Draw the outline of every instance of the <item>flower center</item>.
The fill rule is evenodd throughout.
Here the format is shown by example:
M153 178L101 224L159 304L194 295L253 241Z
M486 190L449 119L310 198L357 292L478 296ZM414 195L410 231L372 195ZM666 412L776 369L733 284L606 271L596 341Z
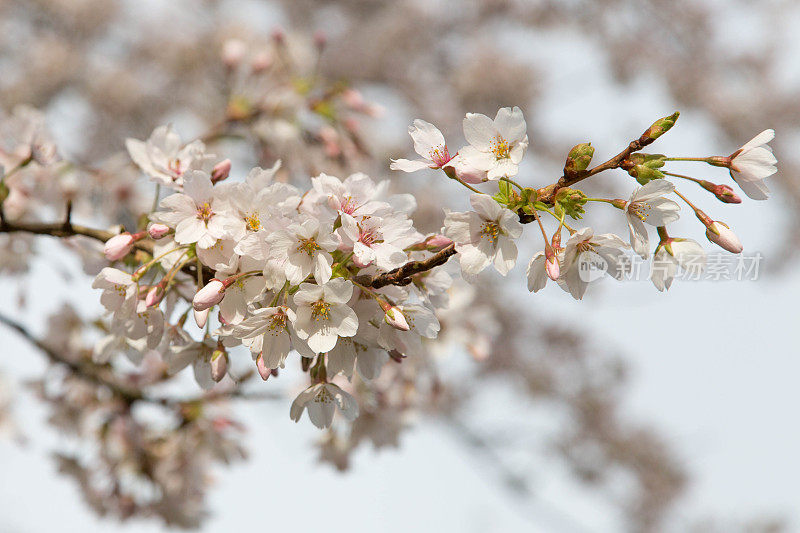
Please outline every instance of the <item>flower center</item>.
M585 252L594 251L594 246L589 240L578 243L576 247L579 253L580 252Z
M258 231L261 227L260 219L258 213L252 213L245 217L246 226L248 231L254 232Z
M321 387L314 399L314 403L323 403L327 404L332 403L333 399L332 397L325 387Z
M214 214L209 202L204 202L199 208L198 206L196 215L198 219L202 220L207 223Z
M429 155L429 159L435 163L438 167L442 167L452 159L450 156L447 146L439 146L430 150Z
M497 160L503 159L510 158L510 146L507 140L498 134L493 140L490 145L490 150L495 156Z
M501 233L501 229L498 223L493 221L484 222L480 234L480 238L487 237L491 243L495 243L498 237Z
M318 300L311 305L312 313L312 318L317 321L322 320L328 320L329 314L330 304L329 304L323 300Z
M358 206L356 200L349 195L341 200L340 207L340 211L347 214L353 214Z
M297 252L303 252L311 256L313 255L315 251L322 249L316 242L315 238L309 238L307 239L300 239L297 248Z
M648 217L652 208L650 204L646 202L637 202L631 204L628 209L629 212L644 222Z
M279 312L271 317L271 321L269 327L271 330L282 329L286 329L286 322L287 316L284 312Z
M181 176L183 173L182 161L178 158L174 158L168 162L168 169L172 172L177 176Z

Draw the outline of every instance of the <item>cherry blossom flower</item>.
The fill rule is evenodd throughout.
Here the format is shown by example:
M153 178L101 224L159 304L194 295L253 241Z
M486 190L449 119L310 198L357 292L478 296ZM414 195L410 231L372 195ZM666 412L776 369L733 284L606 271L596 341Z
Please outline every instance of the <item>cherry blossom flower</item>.
M581 300L589 284L601 274L606 273L619 280L629 271L631 264L626 253L629 245L616 235L612 234L594 235L592 228L582 228L574 233L567 242L564 248L564 255L562 268L558 283L561 288L568 292L576 299ZM596 272L597 264L602 268L602 272Z
M344 249L353 251L353 259L356 265L362 268L374 264L380 268L387 271L400 266L406 262L408 256L403 249L418 241L420 235L412 228L412 221L403 215L395 215L384 217L373 216L351 217L341 217L341 227L337 231Z
M184 176L189 169L210 170L211 161L214 156L204 154L205 146L199 139L184 146L178 134L174 132L171 125L165 125L155 129L146 142L131 138L126 139L126 147L131 157L144 173L157 183L175 189L180 189L184 181Z
M286 278L292 285L297 285L313 273L315 281L320 284L327 283L331 276L331 267L333 260L330 253L338 247L338 241L334 237L332 224L326 223L321 223L318 219L309 217L299 223L290 224L285 230L280 230L270 235L268 241L271 247L270 252L270 258L282 263Z
M415 152L421 156L422 160L413 160L401 159L393 160L390 166L391 170L400 170L406 172L412 172L428 168L433 169L440 169L447 165L452 159L441 131L433 125L417 118L408 129L409 134L413 139Z
M706 262L706 255L701 245L692 239L676 238L671 238L664 242L660 243L655 252L651 268L650 278L656 288L662 292L669 289L677 271L678 266L692 274L699 275L704 269Z
M188 172L185 178L183 192L173 194L163 199L160 204L161 208L167 210L155 213L152 217L154 221L163 223L175 229L175 241L180 244L189 244L196 243L199 248L208 248L214 245L217 240L226 235L225 227L229 216L226 212L226 206L218 196L217 190L213 187L209 174L202 171L193 170Z
M295 422L299 421L304 410L308 411L309 418L315 426L321 429L330 427L337 407L348 420L354 420L358 415L358 404L352 396L333 383L318 383L303 391L293 402L290 411L290 416Z
M503 177L512 177L517 175L518 168L528 144L528 137L526 133L526 125L522 112L518 107L510 108L506 107L499 110L494 120L482 114L468 113L463 122L464 134L469 145L458 151L465 164L480 171L486 171L488 179L497 180Z
M448 212L445 217L443 233L455 243L463 273L475 276L492 263L501 275L506 275L516 262L517 250L513 240L521 235L523 229L516 214L500 205L487 195L474 194L469 198L474 212Z
M292 335L290 327L296 318L295 312L286 306L268 307L255 310L248 318L233 328L233 335L241 340L244 345L255 355L261 354L262 362L266 367L271 369L279 367L283 368L285 361L292 346ZM302 343L294 343L298 345Z
M135 307L136 297L138 291L138 287L131 274L115 268L106 267L97 275L92 285L92 288L104 290L100 298L102 305L116 316L125 316L131 313Z
M352 296L353 290L353 283L338 277L322 285L315 285L307 283L300 284L300 289L294 296L294 302L297 306L294 326L298 336L307 342L308 346L316 353L326 352L334 348L339 337L351 337L355 335L358 329L358 318L356 314L347 304Z
M730 172L731 176L748 197L757 200L766 200L769 195L769 190L763 180L775 173L777 169L775 165L777 161L768 143L774 138L774 130L768 129L759 134L747 143L730 157Z
M658 227L678 220L680 208L679 203L664 197L674 191L674 185L663 179L654 179L642 187L636 188L624 208L627 219L630 235L630 243L634 251L645 259L649 256L650 250L649 238L645 223Z

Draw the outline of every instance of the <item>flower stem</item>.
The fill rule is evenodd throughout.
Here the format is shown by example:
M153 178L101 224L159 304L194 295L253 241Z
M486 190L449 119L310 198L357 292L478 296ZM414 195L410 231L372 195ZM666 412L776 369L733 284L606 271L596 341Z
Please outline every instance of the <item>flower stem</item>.
M669 172L665 171L662 171L663 173L664 174L672 177L676 177L692 181L699 184L702 180L688 176Z

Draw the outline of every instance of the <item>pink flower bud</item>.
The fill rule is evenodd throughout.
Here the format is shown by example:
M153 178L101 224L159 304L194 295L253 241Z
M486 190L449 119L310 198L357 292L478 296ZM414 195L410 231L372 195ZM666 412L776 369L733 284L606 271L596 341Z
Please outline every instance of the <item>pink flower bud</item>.
M228 355L222 350L217 349L212 355L211 362L211 376L214 381L217 382L221 381L224 377L227 371L228 365Z
M170 228L164 224L158 223L154 223L149 226L148 231L149 236L153 239L156 240L160 239L170 232Z
M225 286L221 280L213 279L196 293L193 299L193 308L197 311L203 311L208 309L221 302L225 294Z
M247 44L243 41L239 39L229 39L224 42L221 55L223 63L230 68L236 68L244 58L247 53Z
M440 234L436 234L426 239L425 244L430 249L442 249L450 245L453 241L447 237Z
M271 369L266 366L263 359L262 354L259 354L256 360L256 364L257 370L262 379L262 380L266 381L272 374Z
M207 322L208 317L209 313L209 309L205 309L207 310L201 311L193 310L193 315L196 323L199 328L204 328Z
M545 258L546 256L545 267L546 271L549 278L554 281L557 281L560 275L560 267L556 253L552 246L546 243L545 250Z
M105 243L104 250L105 257L110 261L116 261L121 259L127 255L131 250L135 241L132 235L128 232L124 232L111 238Z
M738 204L742 202L741 198L736 194L730 186L726 185L717 185L714 191L712 191L719 200L726 203Z
M384 319L386 323L395 328L402 331L409 331L410 327L407 322L405 317L398 307L392 307L386 310Z
M317 48L321 50L325 48L328 39L326 33L320 30L319 30L314 33L313 39L314 37L314 43Z
M163 287L160 282L159 284L152 287L148 292L145 299L145 304L148 308L158 304L162 300L164 293Z
M743 247L735 233L725 224L715 220L710 226L707 226L706 235L709 240L726 250L733 253L740 253L743 249Z
M268 69L272 66L273 62L273 58L272 54L267 51L263 51L256 54L251 63L251 68L254 73L259 73L264 71Z
M225 159L214 166L212 171L211 180L214 183L227 179L230 173L231 167L232 165L230 159Z

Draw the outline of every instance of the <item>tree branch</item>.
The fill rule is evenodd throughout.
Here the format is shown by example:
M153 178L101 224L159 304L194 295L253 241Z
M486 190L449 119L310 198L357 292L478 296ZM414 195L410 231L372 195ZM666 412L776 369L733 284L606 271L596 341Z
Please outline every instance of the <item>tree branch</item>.
M424 260L411 261L401 266L386 273L370 276L358 276L356 280L359 284L377 289L389 285L407 285L411 283L413 275L430 270L447 262L450 257L456 253L455 244L451 244L446 247L432 256Z

